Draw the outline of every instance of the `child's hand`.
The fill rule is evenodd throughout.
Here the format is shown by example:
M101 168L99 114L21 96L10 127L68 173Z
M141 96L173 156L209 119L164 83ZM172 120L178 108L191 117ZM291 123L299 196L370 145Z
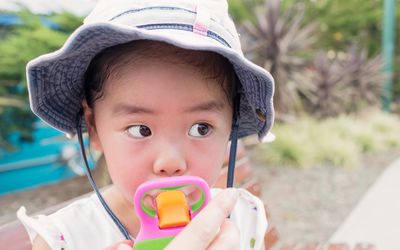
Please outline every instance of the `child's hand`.
M238 191L234 189L225 189L218 194L185 228L167 247L168 250L187 249L199 250L210 249L238 249L240 248L238 228L227 218L233 209L238 197Z
M131 241L126 240L121 242L120 242L112 246L110 246L102 250L132 250L133 246L133 242Z

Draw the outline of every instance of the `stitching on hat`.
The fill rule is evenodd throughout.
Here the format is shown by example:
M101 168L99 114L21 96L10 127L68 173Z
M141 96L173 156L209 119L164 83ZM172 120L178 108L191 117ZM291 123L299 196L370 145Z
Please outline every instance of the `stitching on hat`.
M193 25L175 23L171 23L169 24L149 24L145 25L137 26L139 28L143 28L148 30L167 29L172 29L188 31L193 32ZM224 39L220 36L214 32L209 30L208 32L207 30L207 37L209 37L230 48L231 48L231 45Z
M151 7L147 7L138 9L131 9L123 12L109 19L109 21L112 21L118 18L129 14L136 13L141 11L152 10L167 10L165 11L172 10L177 10L187 12L192 14L196 14L196 12L188 9L176 7L160 6L155 6ZM216 23L220 23L219 21L212 17L209 19ZM234 36L229 30L224 27L224 31L225 29L227 33L229 33L233 38Z
M32 95L36 96L37 98L38 106L41 106L43 101L41 97L38 92L38 89L41 88L42 84L42 78L40 72L41 74L41 71L39 67L36 69L31 71L30 73L31 77L29 78L34 79L36 79L36 81L33 81L32 85L35 86L31 88L32 90Z
M234 68L238 77L242 81L251 82L251 84L242 86L244 87L245 96L243 94L243 105L241 110L241 114L243 114L243 121L240 125L243 130L243 137L252 133L248 132L251 131L257 132L260 137L272 126L270 117L272 116L271 107L272 109L271 103L266 103L267 99L261 98L261 93L268 92L267 98L271 95L271 90L272 89L268 88L268 83L263 79L256 75L250 73L246 71L241 67L235 64L234 63ZM265 121L259 120L256 113L256 107L265 114ZM257 103L256 100L261 100L261 103ZM264 86L264 83L267 84L267 86ZM267 107L266 109L263 107Z
M70 120L69 118L65 119L52 111L49 110L46 105L44 105L38 107L38 112L39 110L42 115L43 113L42 118L47 121L51 124L56 127L61 127L70 128Z
M112 21L116 19L126 15L138 13L144 11L158 10L165 11L181 11L192 14L196 14L198 13L194 11L189 9L179 7L163 6L150 6L152 7L147 7L127 10L109 19L109 21ZM205 32L208 31L209 24L202 22L198 24L197 24L195 20L192 30L194 33L198 33L202 35L206 36ZM209 23L211 21L220 26L221 26L222 31L223 29L227 34L228 35L235 39L235 35L226 27L221 22L209 15L208 19ZM215 39L215 38L221 41L223 40L225 45L226 45L231 48L233 48L226 41L226 40L222 38L214 32L213 32L211 36L210 33L207 33L207 36ZM151 24L141 24L143 25L138 25L135 27L141 27L147 25L153 25ZM196 9L196 11L198 7L197 5ZM197 14L196 17L197 19Z
M138 9L134 9L128 10L119 14L118 15L111 18L110 21L112 21L115 19L125 15L142 11L149 10L179 10L187 12L194 14L195 14L195 12L191 10L186 9L177 7L157 6L154 6L152 7L147 7Z

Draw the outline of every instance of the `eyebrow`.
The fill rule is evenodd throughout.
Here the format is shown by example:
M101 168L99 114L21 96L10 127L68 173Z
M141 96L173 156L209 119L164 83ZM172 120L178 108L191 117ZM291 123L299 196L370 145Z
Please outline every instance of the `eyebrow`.
M135 114L153 114L157 113L154 110L147 108L139 106L121 103L114 106L112 113L116 115ZM189 113L205 111L222 112L224 107L224 103L223 102L213 101L208 101L206 102L197 104L188 108L184 110L184 112Z
M225 103L216 101L212 100L214 101L210 101L198 104L195 105L186 109L185 112L190 113L192 112L207 111L222 112L224 107L224 104Z
M134 105L130 105L121 103L119 104L117 104L113 109L113 113L116 115L135 114L153 114L156 112L152 110L147 108Z

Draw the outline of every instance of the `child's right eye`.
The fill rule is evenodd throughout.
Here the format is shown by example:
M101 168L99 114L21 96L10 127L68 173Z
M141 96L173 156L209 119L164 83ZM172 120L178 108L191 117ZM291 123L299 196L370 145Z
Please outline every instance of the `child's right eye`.
M144 125L132 125L134 126L130 126L127 131L129 134L135 138L142 138L151 136L152 133L151 132L150 128Z

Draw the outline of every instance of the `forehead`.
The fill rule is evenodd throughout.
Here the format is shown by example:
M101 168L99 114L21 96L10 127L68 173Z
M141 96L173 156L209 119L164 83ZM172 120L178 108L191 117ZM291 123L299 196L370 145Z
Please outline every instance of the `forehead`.
M118 71L128 65L135 65L141 62L151 60L160 61L180 65L188 65L203 73L205 77L219 79L222 83L228 75L232 73L231 65L227 59L213 52L206 51L186 50L166 43L153 41L135 41L130 43L115 46L108 49L110 53L105 53L102 72L109 70L110 77L114 73L118 73Z
M218 83L217 79L208 77L196 68L190 65L173 63L163 60L157 60L153 58L149 58L137 62L133 65L127 64L119 68L118 74L109 77L105 84L105 96L109 95L113 95L121 98L126 95L138 97L153 98L157 98L157 95L167 95L172 99L179 95L184 95L190 98L198 99L211 98L227 101L222 86Z
M188 50L182 49L165 43L152 41L135 41L111 47L104 50L93 59L87 71L86 80L87 84L85 88L86 98L93 104L92 100L98 100L107 95L106 85L117 82L119 78L133 70L137 70L141 67L147 66L153 62L162 62L173 65L181 66L186 70L191 70L195 73L200 75L208 84L215 84L208 87L222 88L223 92L231 105L234 87L234 75L232 66L227 59L213 52ZM156 75L159 72L154 71Z
M231 117L231 106L221 86L215 83L215 79L205 79L203 75L188 65L179 65L167 63L163 61L146 60L132 67L127 67L123 70L118 78L110 78L105 87L105 93L95 106L95 113L104 112L113 114L116 117L128 117L134 114L144 114L161 115L171 117L176 117L182 114L193 114L207 112L222 116L228 119Z

